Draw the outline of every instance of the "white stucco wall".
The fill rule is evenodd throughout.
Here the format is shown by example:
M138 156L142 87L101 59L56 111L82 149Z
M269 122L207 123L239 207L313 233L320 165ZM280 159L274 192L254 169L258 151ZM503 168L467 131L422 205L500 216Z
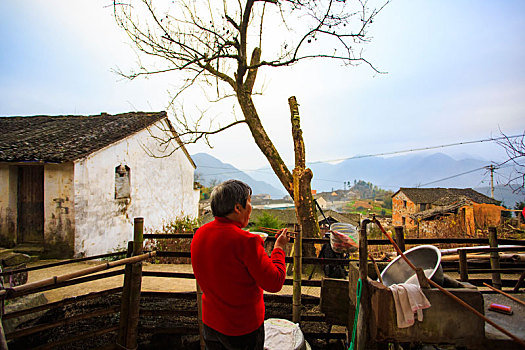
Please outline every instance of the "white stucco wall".
M75 162L75 254L89 256L124 249L133 236L133 218L143 216L145 228L161 228L163 223L182 216L198 217L198 207L199 191L193 189L193 179L194 167L181 149L164 158L154 157L147 153L152 153L157 156L162 154L157 141L151 136L150 132L160 136L163 132L157 127L166 129L164 122L160 122L151 127ZM131 180L131 189L130 200L115 199L115 168L120 165L124 165L130 168Z

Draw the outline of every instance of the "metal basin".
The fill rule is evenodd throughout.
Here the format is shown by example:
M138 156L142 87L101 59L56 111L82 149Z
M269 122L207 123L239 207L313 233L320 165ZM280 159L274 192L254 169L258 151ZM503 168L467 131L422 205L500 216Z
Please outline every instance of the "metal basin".
M443 271L441 265L441 252L437 247L430 245L422 245L410 249L404 252L405 255L415 266L423 269L426 277L441 285L443 284ZM415 273L412 269L401 256L398 256L384 268L381 274L384 286L389 286L394 284L407 283L419 285L417 277Z

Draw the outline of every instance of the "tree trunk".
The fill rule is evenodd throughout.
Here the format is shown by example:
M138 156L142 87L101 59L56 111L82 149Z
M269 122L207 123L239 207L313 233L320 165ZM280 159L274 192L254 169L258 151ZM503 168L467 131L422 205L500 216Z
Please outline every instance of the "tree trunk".
M267 159L274 172L295 202L297 219L304 237L319 237L319 228L317 218L315 205L311 191L311 180L313 175L310 169L305 168L305 149L300 126L300 120L297 103L295 97L291 97L289 101L292 118L292 135L294 140L295 160L295 168L298 169L299 179L298 185L299 195L297 199L294 190L294 180L292 175L265 131L262 125L251 96L243 87L238 85L236 91L239 104L241 108L247 124L251 132L255 142ZM303 248L304 256L314 256L314 246L311 244Z
M295 159L294 178L294 201L296 209L296 214L298 222L301 228L301 234L305 237L319 237L320 230L319 228L316 209L312 194L311 185L313 174L310 169L305 167L305 148L300 125L300 120L297 99L293 96L288 99L291 114L292 134L294 142ZM303 252L305 256L314 256L315 252L313 244L303 245Z
M237 97L239 103L255 142L267 159L274 172L288 193L293 197L293 181L292 174L286 166L280 155L265 131L262 125L250 94L248 94L243 91L237 91Z

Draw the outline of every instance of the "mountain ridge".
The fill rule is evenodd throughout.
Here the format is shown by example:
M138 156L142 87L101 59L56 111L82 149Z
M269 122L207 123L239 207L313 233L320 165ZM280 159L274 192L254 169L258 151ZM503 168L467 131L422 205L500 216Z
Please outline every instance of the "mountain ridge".
M457 160L443 153L435 153L428 155L407 155L388 157L351 158L335 164L323 163L307 164L313 171L312 189L323 192L346 188L349 181L353 185L354 180L362 180L372 183L381 188L395 192L401 187L431 187L472 188L483 194L490 196L490 172L487 168L490 163L484 160L468 157ZM220 182L230 178L236 178L249 184L252 188L254 194L268 193L273 198L281 198L287 194L270 166L251 171L244 172L205 153L199 153L191 156L197 165L196 173L200 173L206 180L204 184L207 185L213 180ZM502 201L510 208L518 201L525 201L523 194L513 194L511 190L502 185L508 176L509 169L502 168L495 171L495 199Z

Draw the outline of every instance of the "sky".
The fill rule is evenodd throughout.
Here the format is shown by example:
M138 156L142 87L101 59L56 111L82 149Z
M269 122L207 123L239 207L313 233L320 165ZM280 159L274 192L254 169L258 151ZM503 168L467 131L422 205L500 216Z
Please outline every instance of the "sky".
M377 74L366 66L348 67L329 61L310 61L287 68L261 71L258 76L259 88L264 81L264 95L254 98L264 126L285 161L293 165L293 148L288 103L288 96L296 96L300 106L301 124L305 141L307 162L339 160L357 155L382 153L485 139L506 135L522 134L525 128L525 3L521 0L489 1L443 0L393 0L376 19L370 32L373 39L364 49L363 55L385 74ZM157 76L146 79L124 80L113 71L119 68L124 70L137 67L137 56L127 37L115 23L109 0L2 0L0 6L0 116L50 115L81 115L166 110L169 98L178 83L173 76ZM268 165L253 141L246 126L242 125L210 139L213 149L201 144L187 146L190 154L205 152L242 170L257 169ZM442 152L459 159L468 155L496 163L506 158L503 149L494 143L485 142L437 149L431 152ZM197 92L193 99L199 103L201 97ZM230 108L221 113L230 114Z

